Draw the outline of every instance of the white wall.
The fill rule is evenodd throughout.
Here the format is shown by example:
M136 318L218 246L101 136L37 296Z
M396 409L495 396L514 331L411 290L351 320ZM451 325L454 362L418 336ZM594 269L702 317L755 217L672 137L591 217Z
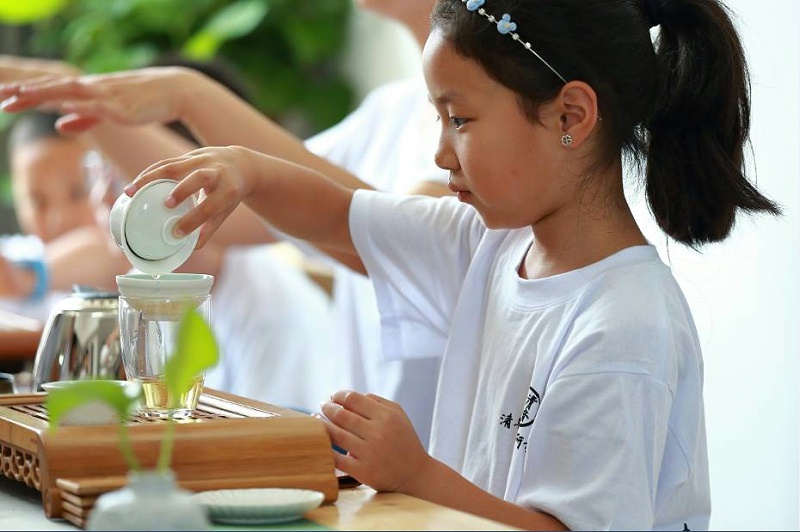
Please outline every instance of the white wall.
M673 244L666 246L641 203L635 207L645 229L671 266L685 291L694 312L703 344L706 367L706 407L713 503L712 528L744 530L798 530L798 486L798 355L800 351L800 68L800 4L797 0L728 0L728 4L737 15L751 67L753 104L751 173L764 193L783 204L785 214L780 220L766 217L742 218L729 241L694 253ZM418 52L407 34L365 12L354 23L353 62L361 76L360 90L365 91L375 84L418 71ZM400 46L407 57L398 63L393 46Z
M419 46L409 32L400 24L365 10L355 9L351 22L349 43L344 58L343 68L353 80L359 98L364 96L368 91L376 86L401 77L421 74Z
M798 518L798 355L800 351L800 74L800 3L795 0L729 0L728 4L737 14L751 68L753 108L752 123L753 164L751 172L763 192L783 204L785 215L779 220L762 217L741 223L728 243L680 261L679 275L692 304L702 336L706 363L706 401L713 504L712 525L713 529L798 530Z
M764 216L741 218L729 240L694 253L675 244L665 245L652 221L641 216L648 235L658 244L663 258L670 263L689 300L701 337L705 362L705 392L712 498L712 530L798 530L798 485L798 358L800 347L800 133L800 3L795 0L771 0L762 3L749 0L727 0L727 4L736 14L751 69L752 95L752 154L749 166L750 175L763 193L782 204L785 214L779 219ZM639 214L647 212L640 201L636 207Z

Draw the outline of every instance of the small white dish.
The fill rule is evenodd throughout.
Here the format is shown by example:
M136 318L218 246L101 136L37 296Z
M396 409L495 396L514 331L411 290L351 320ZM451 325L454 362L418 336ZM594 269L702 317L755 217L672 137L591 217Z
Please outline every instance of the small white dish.
M324 494L314 490L279 488L250 488L248 489L227 489L198 492L192 496L197 502L207 509L210 520L220 523L248 525L282 523L301 519L305 513L319 506L324 501Z

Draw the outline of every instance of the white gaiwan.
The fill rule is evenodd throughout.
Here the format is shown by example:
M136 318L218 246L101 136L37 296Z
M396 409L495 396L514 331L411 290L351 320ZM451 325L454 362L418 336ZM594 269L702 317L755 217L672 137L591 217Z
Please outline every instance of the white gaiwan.
M185 262L194 250L199 237L199 229L182 238L175 238L172 233L174 227L178 220L197 204L193 197L170 209L164 205L165 199L177 185L177 181L162 179L149 183L136 192L133 197L122 194L115 202L110 212L109 223L112 237L134 267L140 271L152 275L158 275L171 272Z

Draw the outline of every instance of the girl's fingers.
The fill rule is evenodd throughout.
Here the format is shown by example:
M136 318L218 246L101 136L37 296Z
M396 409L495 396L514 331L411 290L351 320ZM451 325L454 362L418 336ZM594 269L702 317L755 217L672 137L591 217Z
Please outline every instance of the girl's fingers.
M0 108L6 111L13 112L32 108L54 99L62 102L86 98L85 94L73 80L68 82L55 78L51 80L18 83L11 86L4 86L0 94L4 100L0 104Z
M357 478L353 472L354 460L352 457L334 451L333 455L334 457L334 466L338 469L346 473L354 478Z
M228 167L218 151L200 148L181 156L157 162L148 167L131 183L124 189L127 196L132 196L147 184L159 179L174 180L176 184L164 201L166 208L174 208L193 197L201 199L175 224L173 235L180 238L201 228L196 248L202 248L241 200L236 183L236 170Z
M181 218L176 224L174 229L176 237L180 237L188 234L202 227L202 231L208 234L200 236L210 237L228 216L234 207L207 199L200 203L184 215ZM207 238L197 242L200 245L205 244Z
M95 100L88 100L84 101L74 100L69 100L71 101L61 103L60 108L63 113L95 118L99 118L107 114L106 106L102 102Z
M20 86L18 93L21 97L33 100L42 100L57 99L62 101L73 100L82 100L94 98L97 94L97 88L93 85L86 83L82 78L76 77L62 78L64 77L51 77L48 79L44 79L33 82L26 83Z
M332 443L345 450L357 456L361 449L362 450L364 443L359 437L345 430L331 422L323 420L327 432Z
M368 429L367 424L368 420L361 416L349 410L338 404L332 402L328 402L321 405L322 412L328 419L331 423L349 432L364 440Z
M347 390L343 390L334 393L331 397L332 401L341 405L347 409L367 419L376 419L384 409L388 407L390 402L372 394L363 394Z
M31 77L23 80L3 83L0 87L0 98L5 99L20 94L27 88L35 86L43 82L47 82L51 80L57 79L56 76L50 75L43 75L39 76Z
M193 151L183 155L158 161L150 165L144 170L130 183L124 189L125 193L131 196L145 185L157 179L168 179L179 181L192 170L195 166L191 163ZM179 198L179 202L184 200L189 194Z
M68 114L58 119L56 123L56 127L59 132L67 134L76 134L84 132L88 130L102 122L101 119L73 114Z

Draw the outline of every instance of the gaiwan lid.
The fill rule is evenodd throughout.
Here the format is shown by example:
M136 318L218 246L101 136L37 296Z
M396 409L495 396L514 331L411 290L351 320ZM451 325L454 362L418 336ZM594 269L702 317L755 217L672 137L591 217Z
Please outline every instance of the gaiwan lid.
M177 185L177 181L162 179L149 183L136 192L133 197L123 194L116 201L111 211L109 220L112 237L134 267L140 271L152 275L158 275L171 272L185 262L194 250L199 237L199 229L181 238L175 238L171 232L180 218L195 206L196 202L193 197L172 208L167 208L164 204L165 199Z

